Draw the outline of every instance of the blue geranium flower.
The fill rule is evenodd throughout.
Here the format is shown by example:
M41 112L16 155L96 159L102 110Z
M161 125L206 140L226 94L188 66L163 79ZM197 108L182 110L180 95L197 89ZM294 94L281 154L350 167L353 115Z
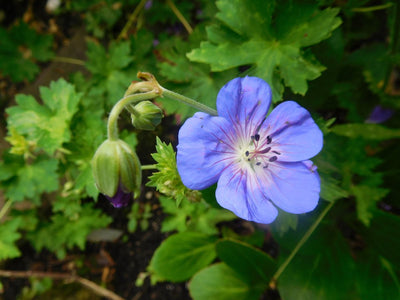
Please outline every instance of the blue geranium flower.
M179 142L177 154L177 167L183 183L189 188L199 190L207 188L217 182L216 198L219 204L244 219L266 224L272 222L278 214L277 207L290 213L298 214L308 212L315 208L319 200L320 182L316 168L309 159L314 156L321 150L323 142L322 133L311 117L308 111L292 101L287 101L280 104L266 117L271 101L271 91L269 85L262 79L255 77L235 78L226 84L220 91L217 98L218 117L199 112L185 122L179 132Z

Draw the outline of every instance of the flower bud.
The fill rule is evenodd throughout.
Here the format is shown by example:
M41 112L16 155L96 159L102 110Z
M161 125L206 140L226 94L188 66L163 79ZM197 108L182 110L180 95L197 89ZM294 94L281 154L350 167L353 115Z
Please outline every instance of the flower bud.
M111 202L113 206L117 207L126 206L133 193L136 198L139 195L141 182L141 169L140 162L135 152L131 150L128 144L121 140L105 140L100 146L93 157L92 164L93 173L96 185L99 191L105 195Z
M161 109L150 101L142 101L130 109L132 122L133 126L138 129L145 130L154 130L156 126L160 124L163 114Z

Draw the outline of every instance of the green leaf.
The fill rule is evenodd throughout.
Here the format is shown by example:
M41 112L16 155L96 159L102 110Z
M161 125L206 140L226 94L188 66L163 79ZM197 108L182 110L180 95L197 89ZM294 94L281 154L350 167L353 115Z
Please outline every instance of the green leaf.
M78 108L78 104L81 98L81 94L75 92L74 86L68 83L63 79L59 79L58 81L50 83L50 88L44 87L40 88L41 97L43 101L43 105L39 104L32 96L22 95L20 94L16 96L17 105L6 110L9 115L8 122L8 129L14 129L19 133L27 137L28 140L36 143L38 148L42 149L52 156L55 150L60 149L64 143L69 141L71 137L70 128L69 130L71 120Z
M216 256L215 246L216 238L205 234L192 232L182 232L168 237L155 252L149 266L149 270L157 276L173 282L183 281L188 279L198 271L206 266L214 260Z
M321 183L321 190L320 197L326 200L326 201L331 202L335 201L339 199L348 197L348 192L347 192L340 187L340 182L332 177L328 175L322 175L322 173L320 177Z
M360 299L366 300L385 299L396 299L400 294L399 276L397 276L392 267L386 260L378 258L373 252L368 257L364 257L363 260L358 262L355 280L356 289Z
M340 124L342 125L337 125L331 128L332 132L338 135L354 138L355 137L361 137L365 139L372 140L379 140L377 141L391 139L400 137L400 129L391 129L378 124Z
M164 213L169 214L163 221L161 231L165 232L177 230L178 232L191 231L199 232L211 235L214 234L218 234L217 224L224 221L228 221L238 218L228 210L213 208L203 201L199 202L191 202L184 200L179 207L176 204L171 198L164 197L160 197L160 202Z
M21 201L26 199L30 199L37 204L40 202L40 195L44 192L51 192L57 190L58 186L58 173L57 175L58 161L55 159L49 159L42 156L38 157L32 164L25 164L24 160L17 156L13 155L8 155L4 157L4 162L0 164L0 179L3 177L2 185L5 190L5 196L13 201Z
M17 257L21 255L21 253L16 245L16 241L20 239L21 235L18 231L18 228L20 224L21 218L15 218L0 224L0 261L2 260L9 259Z
M222 71L241 66L252 65L250 73L266 80L272 86L274 102L280 100L283 92L282 80L296 93L305 94L308 88L307 81L317 78L324 69L309 51L305 51L301 48L315 44L329 37L332 31L340 25L341 21L337 16L339 9L328 8L322 11L318 9L316 5L308 5L285 1L280 1L274 12L273 2L257 1L251 0L241 1L219 0L216 4L220 11L217 16L223 25L212 25L207 28L208 41L201 43L200 48L194 50L187 54L189 60L211 64L211 71ZM274 19L274 25L270 22Z
M13 81L17 82L25 80L32 80L39 71L39 67L36 65L37 61L48 61L53 55L51 48L53 41L53 37L49 35L40 35L34 30L28 27L27 23L21 22L19 24L14 26L8 31L3 28L0 28L0 71L2 74L10 76Z
M318 229L314 232L310 238L303 246L284 271L278 280L278 289L282 300L309 300L313 299L325 300L348 299L354 289L354 262L351 256L345 241L340 235L335 226L320 224ZM287 258L293 247L287 248L281 242L281 261ZM286 240L295 238L299 239L299 232L293 232L291 236L285 236Z
M137 70L133 68L127 68L133 61L133 57L131 54L131 50L129 41L125 41L121 42L112 42L108 48L108 52L99 44L92 42L87 43L88 49L86 54L88 58L86 66L92 74L92 86L99 89L98 93L106 96L107 102L106 101L107 107L110 107L123 97L125 91L133 79L135 79Z
M356 198L357 206L357 216L360 221L364 223L364 225L368 226L370 225L370 221L373 217L373 213L376 209L377 202L381 200L388 194L389 190L387 189L380 188L363 185L357 185L352 187L352 191Z
M390 71L392 58L389 50L386 43L370 43L372 44L365 45L361 48L353 52L349 57L349 63L358 66L362 68L362 72L364 76L365 80L369 85L371 91L378 94L383 91L385 78Z
M106 124L103 119L103 110L98 108L97 109L82 107L74 117L71 128L72 136L71 141L65 146L71 153L68 158L71 163L70 171L75 183L74 189L79 190L82 197L87 195L95 199L96 199L99 193L95 185L92 170L91 161L98 146L103 142L106 137Z
M111 218L102 214L100 210L94 209L92 204L81 205L80 212L70 216L56 213L52 215L51 222L43 222L35 232L29 233L27 237L38 252L43 248L46 248L55 253L58 258L61 259L65 257L67 249L70 249L77 245L82 250L85 248L86 238L89 233L93 230L106 227L111 222Z
M279 210L278 216L276 220L270 225L273 232L276 232L281 236L291 229L296 230L298 223L298 215L288 213L282 210Z
M373 217L370 222L370 226L363 229L362 234L367 244L377 252L377 255L384 257L387 260L394 266L397 272L400 271L400 242L396 233L400 226L400 217L396 215L376 209L373 213Z
M153 159L157 161L156 167L160 172L154 172L149 178L149 182L145 185L154 187L162 193L175 199L178 206L184 199L188 199L193 202L200 201L201 199L201 194L199 191L191 190L184 186L180 178L177 168L175 153L171 144L167 144L163 142L157 137L156 152L152 154Z
M189 284L189 290L191 295L194 300L207 300L212 299L225 300L229 300L233 299L238 300L254 300L259 298L263 290L259 287L251 286L242 280L242 278L239 274L224 263L218 263L220 264L215 264L198 272L192 279Z
M162 44L160 52L163 57L163 61L158 64L159 71L168 81L165 85L167 88L200 102L210 107L215 108L217 95L220 88L236 75L236 72L232 70L225 72L211 73L209 65L194 63L189 61L185 54L194 48L199 46L201 40L204 36L198 26L193 33L189 36L189 41L186 42L179 38L172 38ZM188 106L164 97L161 102L163 106L168 113L177 113L184 119L192 115L196 110Z
M271 280L273 273L276 268L276 264L270 256L262 251L242 242L227 239L218 241L216 248L218 257L230 267L237 272L243 281L258 285L267 287L267 283Z

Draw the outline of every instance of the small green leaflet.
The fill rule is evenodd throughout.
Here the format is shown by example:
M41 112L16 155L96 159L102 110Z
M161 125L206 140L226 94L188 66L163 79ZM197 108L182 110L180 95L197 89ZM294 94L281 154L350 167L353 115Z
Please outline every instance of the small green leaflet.
M62 148L62 144L69 141L71 137L70 128L69 130L71 120L78 108L78 104L82 95L76 92L74 86L68 83L63 79L50 83L50 87L40 87L40 94L44 105L42 105L30 95L24 95L20 94L16 96L16 101L18 105L7 109L6 111L9 115L8 122L8 129L14 129L20 134L25 136L28 140L36 143L37 147L42 149L50 155L51 155L58 149Z
M274 102L280 100L283 92L283 82L291 88L293 92L304 95L308 88L307 81L318 78L325 67L320 65L311 52L302 48L316 44L329 37L333 30L341 24L341 20L337 16L339 9L333 8L321 10L315 5L299 4L287 1L280 1L276 8L273 1L255 0L220 0L215 3L220 10L216 17L221 21L223 25L212 25L207 28L208 41L202 42L199 48L188 53L188 58L193 61L207 63L211 66L211 71L222 71L241 66L252 66L249 73L264 79L272 86Z
M184 186L177 170L175 154L171 144L168 145L162 141L157 137L156 153L152 154L152 156L157 162L156 168L160 171L158 172L154 172L149 178L148 186L156 187L156 189L162 193L175 199L178 206L182 200L187 199L194 201L199 201L201 198L201 194L199 191L191 190Z

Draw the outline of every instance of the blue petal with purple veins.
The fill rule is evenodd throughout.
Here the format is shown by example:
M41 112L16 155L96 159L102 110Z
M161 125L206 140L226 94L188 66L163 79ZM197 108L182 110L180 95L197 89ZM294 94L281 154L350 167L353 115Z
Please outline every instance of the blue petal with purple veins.
M313 210L319 202L320 182L316 167L309 159L317 154L321 150L323 143L322 133L311 117L308 111L293 101L282 102L266 117L271 101L271 90L265 81L256 77L235 78L226 84L220 91L217 98L217 109L219 116L213 116L203 113L197 113L186 121L180 130L178 138L177 167L183 183L191 189L204 189L217 182L216 199L221 206L231 211L241 218L260 223L270 224L277 216L278 212L277 207L291 213L301 214Z

